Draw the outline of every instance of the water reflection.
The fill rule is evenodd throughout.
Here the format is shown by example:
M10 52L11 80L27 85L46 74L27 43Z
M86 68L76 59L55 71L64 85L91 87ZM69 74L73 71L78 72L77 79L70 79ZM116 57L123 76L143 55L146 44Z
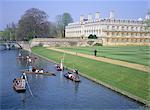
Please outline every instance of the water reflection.
M62 78L64 78L63 75L63 71L60 71L60 80L62 83L64 79Z
M19 93L19 94L21 98L21 100L23 103L24 104L26 100L26 94L24 93Z
M75 89L75 93L78 93L79 86L79 82L74 82Z

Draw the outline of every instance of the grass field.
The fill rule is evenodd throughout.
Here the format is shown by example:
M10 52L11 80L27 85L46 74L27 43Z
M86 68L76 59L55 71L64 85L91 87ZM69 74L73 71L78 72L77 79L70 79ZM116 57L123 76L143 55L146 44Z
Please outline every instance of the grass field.
M150 84L149 80L150 78L150 74L145 72L140 71L128 68L115 65L97 61L77 56L66 54L65 57L65 66L72 68L74 63L75 68L79 69L79 71L87 75L96 79L104 82L112 86L128 92L139 97L148 101L150 101ZM54 51L41 47L36 47L32 48L33 53L35 53L57 62L59 62L63 55L63 53Z
M119 60L135 63L145 65L150 66L150 46L122 46L116 47L118 46L110 47L102 47L99 46L95 47L75 47L59 48L64 50L71 51L81 53L93 55L94 54L94 50L95 48L98 52L97 51L97 56L105 57Z

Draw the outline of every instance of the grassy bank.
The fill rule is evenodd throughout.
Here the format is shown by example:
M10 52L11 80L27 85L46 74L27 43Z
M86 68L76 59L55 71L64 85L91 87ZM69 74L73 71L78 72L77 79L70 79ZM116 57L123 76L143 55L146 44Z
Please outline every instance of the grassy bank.
M97 61L81 57L67 54L65 56L65 65L68 67L73 68L73 63L75 67L79 69L79 71L91 77L101 81L110 85L113 87L115 87L128 92L145 100L150 101L150 83L149 85L150 74L145 72L139 71L132 69L119 66L102 62ZM63 55L63 53L54 51L41 47L35 47L31 50L35 53L57 62L60 62L60 60Z
M93 55L93 51L95 48L98 52L97 51L97 56L105 57L109 58L116 59L129 62L136 63L144 65L150 66L150 46L118 46L104 47L96 46L98 47L73 47L61 48L61 49L69 51L77 52L87 54Z

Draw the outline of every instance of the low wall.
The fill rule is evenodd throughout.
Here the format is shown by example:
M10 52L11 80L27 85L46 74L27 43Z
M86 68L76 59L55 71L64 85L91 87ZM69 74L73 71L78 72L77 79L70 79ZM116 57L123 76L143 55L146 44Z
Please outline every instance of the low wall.
M104 45L108 46L113 45L113 46L118 45L125 45L123 46L132 45L143 45L150 46L150 38L127 38L123 37L125 38L119 37L100 37L102 38L94 39L89 39L73 38L61 38L63 39L59 38L39 38L33 39L30 46L31 46L31 47L40 45L54 47L59 47L76 46L87 46L100 45Z
M65 39L55 38L36 38L38 39L33 39L31 42L30 46L33 47L33 46L37 46L41 45L45 47L50 47L48 46L53 47L62 47L77 46L91 46L97 44L95 43L101 44L103 43L101 39L96 40L98 39L69 39L63 38Z
M31 47L38 46L40 45L46 47L62 47L79 46L90 46L97 45L102 46L100 45L108 46L112 45L113 46L121 45L125 46L130 45L139 45L139 46L141 45L150 46L150 38L123 38L119 37L121 38L113 37L100 37L102 38L94 39L89 39L73 38L36 38L31 41L30 42L30 43L22 41L21 42L17 42L25 49L28 50L30 50Z

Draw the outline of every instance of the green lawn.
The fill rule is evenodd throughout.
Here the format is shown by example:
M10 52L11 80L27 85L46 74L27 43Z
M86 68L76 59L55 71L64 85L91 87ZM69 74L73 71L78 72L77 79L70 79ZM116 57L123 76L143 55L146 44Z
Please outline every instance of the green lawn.
M66 54L65 57L65 66L72 68L73 68L73 64L79 71L83 73L106 83L114 87L116 87L122 90L130 92L132 94L142 98L146 100L150 101L150 83L148 79L150 79L150 74L145 72L140 71L128 68L115 65L97 61L77 56ZM33 48L32 49L33 53L35 53L41 55L50 59L57 62L60 62L60 59L63 55L63 53L54 51L41 47L35 47Z
M59 48L61 49L69 51L77 52L87 54L93 55L94 54L93 50L95 49L99 52L97 52L97 56L100 56L109 58L116 59L129 62L145 65L150 66L150 46L117 46L119 47L115 46L107 47L108 46L102 47L98 46L96 47L75 47Z

